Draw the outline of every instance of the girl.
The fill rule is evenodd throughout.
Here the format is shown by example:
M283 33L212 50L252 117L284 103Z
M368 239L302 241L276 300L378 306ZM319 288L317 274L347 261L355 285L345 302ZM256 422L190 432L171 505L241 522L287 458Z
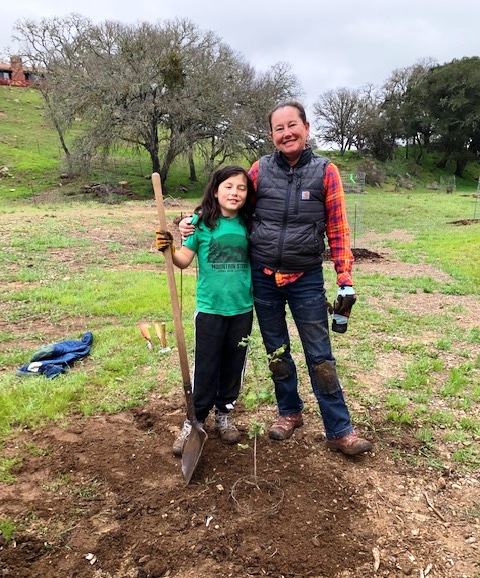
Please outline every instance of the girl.
M156 248L162 252L170 245L174 264L181 269L186 268L197 254L199 270L196 295L195 328L195 358L192 383L193 397L196 418L202 427L211 409L215 407L215 423L222 441L227 444L239 443L240 435L230 414L239 395L243 379L247 348L238 344L251 333L253 315L253 301L251 275L248 251L248 237L253 209L247 198L253 197L254 192L253 185L246 171L238 166L226 166L213 173L206 187L201 205L193 219L197 226L194 234L187 239L179 250L175 250L172 233L165 231L156 231ZM190 421L186 419L179 435L173 445L173 454L181 456L185 442L191 431Z

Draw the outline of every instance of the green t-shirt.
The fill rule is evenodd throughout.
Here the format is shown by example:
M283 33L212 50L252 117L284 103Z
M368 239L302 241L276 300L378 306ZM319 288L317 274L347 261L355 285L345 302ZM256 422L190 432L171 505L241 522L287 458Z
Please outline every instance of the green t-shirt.
M220 217L215 228L211 230L200 221L197 225L194 233L185 240L184 244L197 254L199 271L196 295L196 308L199 312L229 316L242 314L252 310L253 306L253 297L250 265L248 251L248 240L246 228L240 221L239 217L233 218Z

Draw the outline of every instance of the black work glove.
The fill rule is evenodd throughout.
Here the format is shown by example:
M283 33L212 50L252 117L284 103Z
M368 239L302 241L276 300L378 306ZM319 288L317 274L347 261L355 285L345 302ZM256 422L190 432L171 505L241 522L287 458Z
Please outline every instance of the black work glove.
M171 254L173 255L175 251L175 247L173 243L173 235L168 231L156 229L156 237L155 244L158 251L164 252L169 246L171 249Z
M338 287L337 296L333 305L332 328L333 331L339 333L344 333L347 331L348 321L352 308L356 300L356 296L355 291L352 286L343 286Z

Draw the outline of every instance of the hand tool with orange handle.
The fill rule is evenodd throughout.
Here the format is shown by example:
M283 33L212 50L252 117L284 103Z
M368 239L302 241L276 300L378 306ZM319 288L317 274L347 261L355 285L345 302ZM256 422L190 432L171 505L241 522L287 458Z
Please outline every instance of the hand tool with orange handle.
M144 323L140 323L142 324L139 324L140 331L143 337L145 338L147 342L147 346L149 350L153 350L153 344L151 340L149 328L149 325Z

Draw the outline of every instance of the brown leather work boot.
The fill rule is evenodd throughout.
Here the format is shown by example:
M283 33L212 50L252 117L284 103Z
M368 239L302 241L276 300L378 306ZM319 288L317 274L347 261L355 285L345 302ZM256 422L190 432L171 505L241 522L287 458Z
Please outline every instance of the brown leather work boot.
M338 439L327 439L326 443L326 447L332 451L339 451L347 455L355 456L356 455L371 451L373 446L371 442L358 436L354 431Z
M284 416L280 416L276 423L272 425L269 431L269 437L275 440L282 441L287 439L291 437L295 429L300 427L303 425L303 421L302 412L298 413Z

